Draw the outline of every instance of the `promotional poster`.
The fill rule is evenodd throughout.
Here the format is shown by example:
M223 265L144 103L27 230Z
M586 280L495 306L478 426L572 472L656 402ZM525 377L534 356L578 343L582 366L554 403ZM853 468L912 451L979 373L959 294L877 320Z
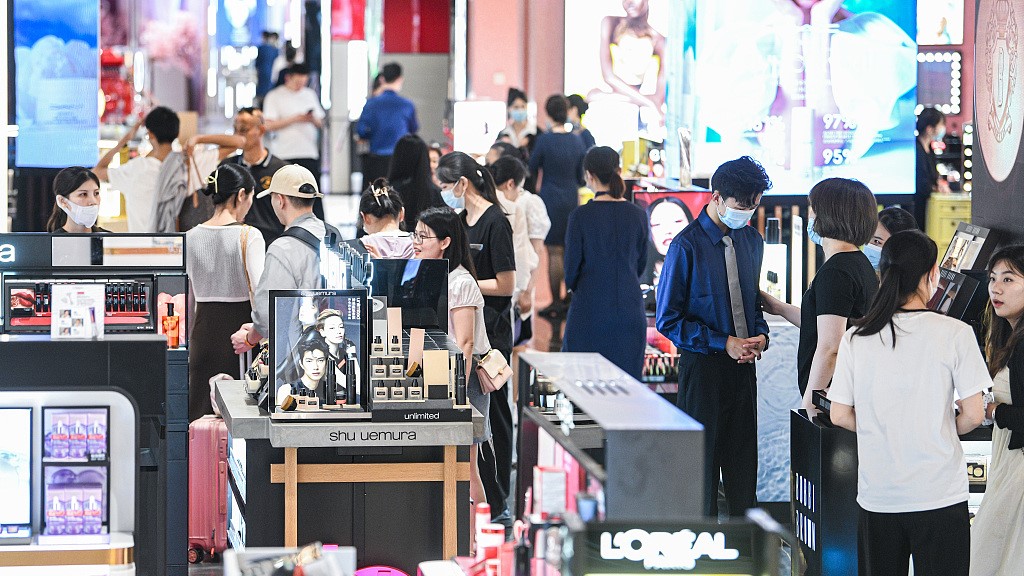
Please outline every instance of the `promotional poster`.
M367 303L364 290L321 290L317 291L272 291L271 354L272 358L274 402L279 404L285 396L316 395L324 405L329 397L339 403L352 404L360 400L347 398L347 381L354 379L356 390L361 389L362 367L366 365ZM334 390L330 395L326 391L329 382L335 382ZM331 364L336 368L334 374L328 374Z
M711 174L720 163L748 154L763 164L775 184L769 195L805 195L816 181L830 177L860 178L875 194L897 193L906 194L914 192L916 82L917 59L915 3L884 0L699 0L697 6L696 62L693 160L695 174Z
M712 192L658 192L636 191L634 195L634 203L646 211L649 219L650 231L647 266L640 281L645 292L646 307L651 310L655 309L654 292L658 284L662 266L672 240L691 222L710 201Z
M580 94L589 101L590 107L585 122L599 144L620 148L622 141L644 135L660 141L664 138L666 90L670 54L667 47L670 0L566 0L565 61L565 75L564 82L566 94Z
M99 4L94 0L15 0L13 4L14 84L16 122L19 128L16 144L15 164L20 167L63 168L72 165L92 166L96 163L99 115L97 95L99 88L98 62Z
M22 526L31 524L31 448L32 410L28 408L0 408L0 491L4 496L4 503L0 508L0 527L7 533L7 527ZM17 528L11 528L12 533L18 534Z

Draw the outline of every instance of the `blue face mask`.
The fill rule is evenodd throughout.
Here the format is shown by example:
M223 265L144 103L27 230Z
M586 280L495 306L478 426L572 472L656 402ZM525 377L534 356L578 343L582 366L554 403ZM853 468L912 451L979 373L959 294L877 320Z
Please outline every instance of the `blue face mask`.
M527 122L528 118L528 111L525 109L511 109L509 112L510 119L514 122L519 123L523 123Z
M465 198L455 196L454 188L446 190L442 189L441 195L445 203L450 207L457 212L463 211L465 207Z
M814 231L815 217L808 218L807 231L810 241L820 246L822 242L822 237Z
M882 248L872 244L868 244L863 247L862 251L867 257L872 266L875 270L879 269Z
M756 210L740 210L725 206L725 214L718 213L722 222L731 229L736 230L744 228L749 222Z

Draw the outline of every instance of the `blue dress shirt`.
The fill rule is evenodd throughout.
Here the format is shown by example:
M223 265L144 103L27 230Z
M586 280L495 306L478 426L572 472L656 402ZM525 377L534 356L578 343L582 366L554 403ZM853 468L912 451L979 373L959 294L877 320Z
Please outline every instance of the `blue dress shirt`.
M388 156L392 155L396 144L406 134L418 132L419 127L414 104L392 90L385 90L379 95L367 100L357 124L357 131L360 137L369 139L370 151L374 155Z
M731 310L722 231L708 215L706 206L697 219L691 222L672 242L664 262L657 291L657 329L681 350L704 354L725 352L728 336L735 335ZM763 334L767 337L769 330L759 306L759 282L764 243L760 234L750 225L730 233L735 245L739 278L748 333L752 337Z

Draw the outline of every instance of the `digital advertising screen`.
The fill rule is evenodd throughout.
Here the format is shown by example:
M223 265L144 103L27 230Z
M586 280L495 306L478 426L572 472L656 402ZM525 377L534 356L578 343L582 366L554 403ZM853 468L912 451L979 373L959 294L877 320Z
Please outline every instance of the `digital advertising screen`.
M272 401L276 403L285 396L314 391L324 404L327 382L332 379L327 374L330 362L337 368L333 378L337 385L334 393L337 401L355 405L355 399L346 398L347 381L353 378L357 389L361 389L362 371L367 362L368 304L365 290L271 291L271 352L273 376Z
M916 3L879 0L814 1L810 0L698 0L695 47L696 61L693 148L694 173L710 175L720 163L748 154L762 162L775 185L769 195L803 195L822 178L841 177L860 179L876 194L910 194L915 190L915 117L917 76Z
M32 410L28 408L2 408L0 412L0 494L3 494L3 505L0 505L0 537L9 533L21 535L20 527L25 527L31 523L31 458Z
M62 168L73 165L92 166L98 160L99 90L98 57L99 3L94 0L13 0L13 32L15 71L15 118L19 129L16 141L15 164L19 167Z
M590 104L584 123L594 136L597 144L620 148L624 140L634 139L639 135L655 136L659 141L664 138L667 81L671 56L667 47L671 5L670 0L566 0L565 59L565 94L581 94Z
M964 29L964 0L917 0L917 43L921 45L958 45L963 43Z

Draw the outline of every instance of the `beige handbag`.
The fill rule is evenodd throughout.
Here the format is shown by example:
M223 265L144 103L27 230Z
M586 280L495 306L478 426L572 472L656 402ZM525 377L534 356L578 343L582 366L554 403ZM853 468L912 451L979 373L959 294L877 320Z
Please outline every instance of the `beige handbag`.
M476 369L482 392L489 393L499 390L512 378L512 370L508 363L499 350L491 349L488 353L478 360Z

